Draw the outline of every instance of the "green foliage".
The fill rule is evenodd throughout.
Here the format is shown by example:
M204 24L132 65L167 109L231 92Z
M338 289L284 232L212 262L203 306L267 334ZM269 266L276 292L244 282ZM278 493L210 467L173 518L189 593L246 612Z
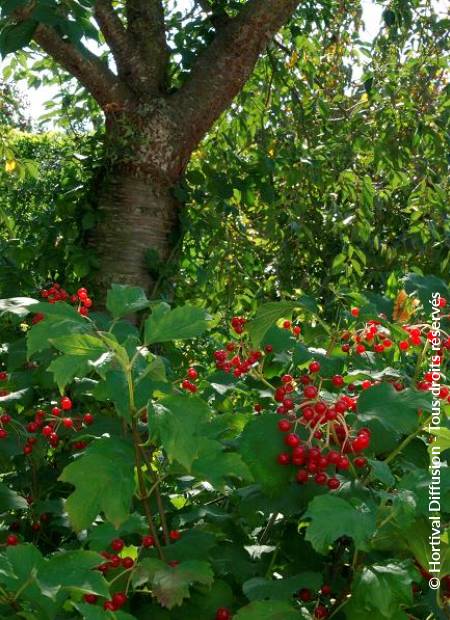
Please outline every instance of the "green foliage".
M129 443L117 438L100 438L91 444L85 454L66 466L60 476L60 480L67 482L75 486L75 490L68 498L66 502L66 509L75 530L79 531L89 526L100 512L104 513L106 519L118 527L127 519L135 488L133 472L133 450Z
M219 610L244 620L310 620L322 612L342 620L357 620L368 615L379 620L442 620L439 608L448 596L449 551L448 532L441 532L442 557L441 586L431 607L427 574L432 526L428 516L430 438L439 437L443 465L448 444L448 393L442 392L442 428L429 429L430 401L426 381L430 319L426 304L404 294L378 300L359 291L347 297L361 304L359 317L351 316L348 301L337 300L339 322L327 321L313 302L288 304L293 324L282 328L275 325L287 315L286 305L264 306L245 322L244 332L230 335L220 316L212 320L199 308L154 305L136 326L120 318L144 310L149 303L139 289L114 286L108 297L109 314L79 315L76 304L36 302L24 297L1 302L6 341L0 357L2 389L0 422L5 432L0 439L0 542L3 546L0 573L0 611L2 617L41 620L111 619L214 620ZM441 467L441 517L446 523L450 514L450 476ZM441 311L443 342L442 372L447 377L450 321L444 302ZM411 330L421 326L420 343L390 314L401 299ZM414 281L417 294L436 286L446 291L445 282L427 278ZM266 337L276 343L276 350L255 349L255 332L263 348ZM159 344L152 352L144 342L154 338ZM398 346L407 337L411 342L406 352ZM392 310L381 318L376 305ZM355 347L363 341L367 350L358 354ZM302 334L292 331L301 318ZM330 461L333 450L341 465ZM378 347L389 337L391 347ZM307 391L315 385L319 395ZM36 310L44 317L35 322Z

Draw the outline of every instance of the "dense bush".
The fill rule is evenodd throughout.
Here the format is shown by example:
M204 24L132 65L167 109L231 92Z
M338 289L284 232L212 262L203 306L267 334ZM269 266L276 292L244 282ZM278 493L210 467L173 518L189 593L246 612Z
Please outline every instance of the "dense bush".
M78 281L92 271L95 261L92 251L82 244L87 232L95 224L90 197L90 184L96 173L96 153L100 145L95 137L86 135L79 139L67 136L57 132L34 133L8 129L4 134L5 143L11 154L4 167L0 171L0 221L2 225L0 235L0 289L2 297L13 295L19 288L22 292L32 290L50 279L57 278L69 283Z
M431 394L428 351L432 340L432 308L441 313L442 425L439 444L444 452L450 448L447 419L450 393L445 384L450 346L447 285L437 279L410 275L393 297L361 293L342 293L333 303L334 320L323 320L323 308L308 297L263 304L252 318L233 317L230 329L224 316L211 317L200 307L186 305L173 308L162 302L149 302L141 289L114 286L107 296L107 313L97 312L85 288L71 295L56 285L42 291L40 302L27 298L3 299L0 450L2 473L0 488L1 526L0 614L2 618L65 619L102 619L288 620L317 618L394 620L447 618L450 564L447 530L442 533L442 587L436 594L428 587L429 535L428 503ZM442 524L448 523L450 512L450 477L445 466L441 472Z

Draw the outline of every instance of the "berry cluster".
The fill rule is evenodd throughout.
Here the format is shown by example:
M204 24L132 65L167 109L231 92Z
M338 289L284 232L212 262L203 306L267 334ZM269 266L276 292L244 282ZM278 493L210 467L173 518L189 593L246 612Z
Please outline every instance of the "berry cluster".
M330 598L332 594L332 587L328 584L324 584L321 588L319 592L315 593L310 588L303 588L298 591L296 595L296 598L303 603L314 603L314 618L319 619L323 619L329 617L329 612L326 606L320 600L325 600Z
M183 381L181 385L182 389L193 393L197 392L197 386L193 383L198 377L198 373L196 369L192 367L190 367L187 372L187 376Z
M49 288L41 290L40 296L52 304L69 301L76 306L79 313L83 316L88 316L90 307L91 308L93 304L93 300L89 297L87 289L83 287L79 289L76 294L70 294L57 283L53 283ZM35 313L31 323L36 324L44 318L44 313Z
M285 466L292 464L296 469L296 479L298 483L303 484L310 480L322 486L327 485L330 490L338 489L341 483L335 474L350 469L351 462L348 455L354 455L353 464L360 469L366 465L366 459L358 455L370 446L370 431L363 428L354 433L346 418L347 414L356 410L356 399L346 394L338 393L333 403L320 396L320 387L327 382L335 389L340 390L346 385L342 375L335 375L328 379L320 376L321 367L319 361L312 361L309 365L309 372L296 379L287 373L281 377L281 386L276 389L274 398L279 404L277 411L280 415L287 416L279 420L277 429L284 434L284 443L291 450L282 452L277 456L278 464ZM332 475L326 472L331 469ZM331 395L329 391L327 398Z
M73 406L72 400L68 396L64 396L60 399L59 406L52 406L50 415L42 409L38 409L35 413L32 420L28 422L23 430L26 432L26 437L22 452L26 455L30 455L40 436L47 440L50 447L57 448L60 441L60 429L72 429L77 432L81 430L85 426L90 426L94 421L94 417L89 411L83 415L74 417L68 415ZM3 413L0 417L0 439L5 439L10 435L6 426L14 421L8 413ZM85 442L80 441L73 444L74 449L78 450L86 447ZM18 428L22 430L22 425L16 421Z
M371 350L376 353L381 354L386 352L394 346L389 330L383 326L381 320L372 320L366 321L362 327L357 329L353 332L346 330L341 334L342 343L341 348L343 352L348 353L354 352L361 354ZM405 337L397 343L398 350L406 352L411 348L423 347L426 339L432 340L433 333L429 325L422 324L420 325L403 325L402 328L405 333ZM354 318L358 318L360 314L359 308L355 307L351 309L351 313ZM443 348L450 349L450 337L442 343ZM444 297L440 297L440 307L443 308L448 304Z

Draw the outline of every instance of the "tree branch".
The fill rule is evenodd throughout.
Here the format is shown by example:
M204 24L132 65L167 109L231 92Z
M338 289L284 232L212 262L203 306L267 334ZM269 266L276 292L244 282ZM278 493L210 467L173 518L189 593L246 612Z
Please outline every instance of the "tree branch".
M124 88L111 70L95 55L84 47L82 51L70 42L61 38L57 32L47 25L39 24L33 36L36 43L50 56L67 71L76 78L91 94L102 108L112 103L122 103L126 98L126 93Z
M269 41L294 12L300 0L248 0L238 15L224 24L210 45L199 57L194 65L190 76L180 90L171 96L171 103L175 110L183 110L182 115L180 132L186 159L215 121L229 105L248 79L260 55L266 47Z
M94 16L112 53L117 66L119 77L125 81L131 89L142 90L139 86L141 83L145 91L145 82L147 81L148 73L135 43L123 24L120 18L114 10L111 0L96 0L94 7Z
M165 26L164 11L162 0L126 0L127 29L135 43L147 70L147 85L149 93L155 93L166 89L167 71L170 51L167 43Z

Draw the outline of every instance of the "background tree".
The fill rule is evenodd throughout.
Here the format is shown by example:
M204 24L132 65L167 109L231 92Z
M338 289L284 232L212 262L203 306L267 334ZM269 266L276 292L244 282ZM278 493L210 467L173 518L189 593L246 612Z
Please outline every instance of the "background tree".
M1 49L4 55L32 41L83 85L104 111L106 120L106 150L103 182L99 190L98 208L102 216L94 240L101 262L100 274L104 284L113 280L131 283L148 281L144 260L144 252L151 247L163 259L170 254L173 234L176 230L178 205L172 192L197 145L246 82L260 54L276 31L288 20L299 0L250 0L242 4L202 3L201 16L196 18L203 37L188 73L172 72L165 8L162 0L130 0L124 3L114 3L109 0L68 4L14 0L3 7L3 17L8 22L2 33ZM92 53L82 40L85 36L105 39L117 69L114 73L106 59ZM93 17L100 31L93 30Z

